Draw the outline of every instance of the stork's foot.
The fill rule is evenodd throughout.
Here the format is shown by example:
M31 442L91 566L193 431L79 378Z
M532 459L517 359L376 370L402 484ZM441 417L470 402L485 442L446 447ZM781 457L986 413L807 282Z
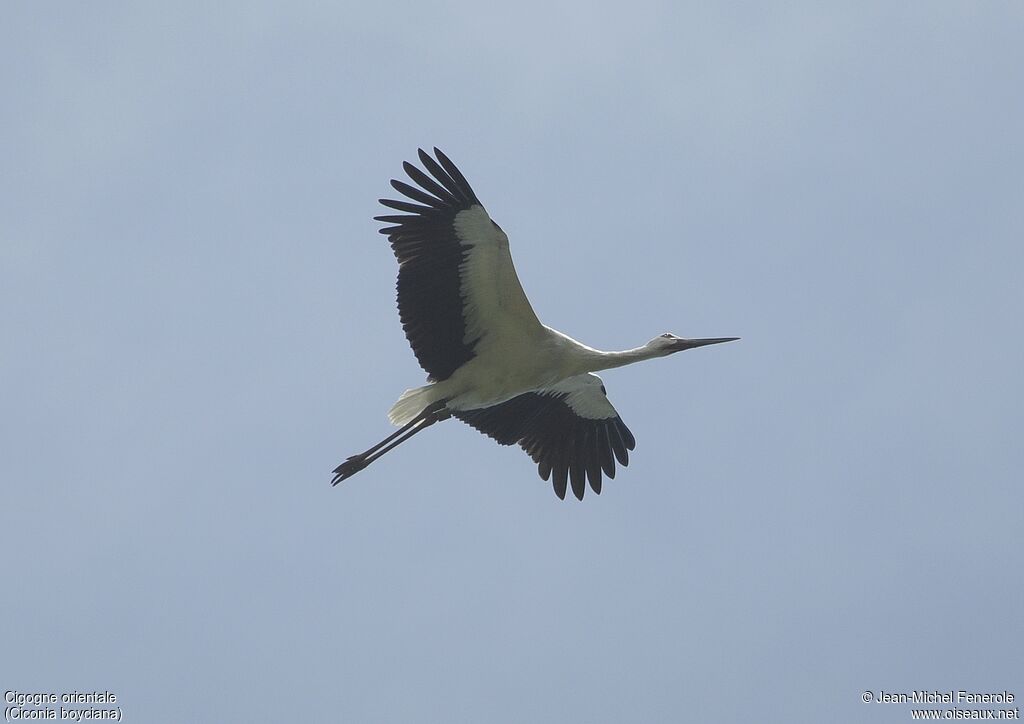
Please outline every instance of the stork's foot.
M365 454L357 454L349 457L345 462L341 464L333 471L335 475L331 484L336 485L366 467L369 462Z
M335 476L332 481L332 485L336 485L364 468L379 457L419 432L439 421L446 419L451 416L451 412L446 409L446 401L441 400L433 404L393 433L377 444L362 453L351 456L333 471Z

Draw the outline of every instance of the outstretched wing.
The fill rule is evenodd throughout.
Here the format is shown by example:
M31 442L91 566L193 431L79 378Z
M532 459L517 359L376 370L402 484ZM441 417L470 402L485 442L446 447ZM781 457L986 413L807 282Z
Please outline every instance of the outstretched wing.
M508 239L504 232L492 221L461 172L439 149L433 148L436 159L419 149L419 159L430 175L407 161L402 167L419 188L394 179L390 184L411 201L383 199L379 203L404 214L374 217L390 225L379 230L387 236L400 266L397 285L399 313L406 336L419 362L432 381L446 380L453 372L475 356L476 345L485 334L533 334L542 328L519 283L508 248Z
M628 465L628 451L635 449L635 439L607 398L604 386L596 375L584 374L569 378L549 388L520 395L496 406L466 411L453 411L453 415L504 445L519 444L538 464L538 472L543 480L551 479L556 495L564 500L569 480L575 496L582 501L587 479L595 493L600 494L602 487L602 473L614 479L616 458L622 466Z

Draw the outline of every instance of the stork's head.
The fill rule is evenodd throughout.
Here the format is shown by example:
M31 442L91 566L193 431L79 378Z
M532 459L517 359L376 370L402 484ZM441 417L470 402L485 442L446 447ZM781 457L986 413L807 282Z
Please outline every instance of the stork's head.
M670 333L665 333L650 341L646 346L657 351L660 356L664 356L689 349L714 344L738 340L740 338L712 338L690 339L682 338Z

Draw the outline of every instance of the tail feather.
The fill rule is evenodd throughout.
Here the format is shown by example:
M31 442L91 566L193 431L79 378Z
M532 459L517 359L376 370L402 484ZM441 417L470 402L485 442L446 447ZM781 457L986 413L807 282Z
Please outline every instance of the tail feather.
M422 387L407 389L392 406L388 413L388 418L392 424L400 426L411 421L429 405L435 401L434 385L427 385Z

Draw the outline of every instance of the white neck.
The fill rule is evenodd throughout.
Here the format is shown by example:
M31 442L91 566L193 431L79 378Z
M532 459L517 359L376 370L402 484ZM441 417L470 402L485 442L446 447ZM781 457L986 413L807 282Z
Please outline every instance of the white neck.
M645 360L667 355L665 351L645 346L622 351L602 351L583 346L580 356L580 360L584 367L581 371L586 372L592 372L624 366Z

